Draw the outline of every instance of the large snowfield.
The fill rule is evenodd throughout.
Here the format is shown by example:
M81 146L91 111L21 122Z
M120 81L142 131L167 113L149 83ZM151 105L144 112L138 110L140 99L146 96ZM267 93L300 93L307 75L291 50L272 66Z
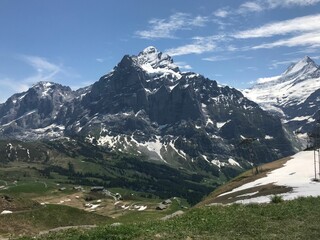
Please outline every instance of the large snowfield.
M285 186L293 188L293 191L284 194L280 194L284 200L291 200L299 197L316 196L320 196L320 182L314 181L315 175L314 155L314 151L304 151L296 154L282 167L271 172L267 174L267 176L241 186L232 190L232 191L224 193L219 196L221 196L258 186L266 185L271 183L275 185L281 186ZM237 203L266 203L270 202L271 195L267 196L254 197L249 199L241 200L237 201ZM318 153L316 153L316 164L317 178L319 178L319 170Z

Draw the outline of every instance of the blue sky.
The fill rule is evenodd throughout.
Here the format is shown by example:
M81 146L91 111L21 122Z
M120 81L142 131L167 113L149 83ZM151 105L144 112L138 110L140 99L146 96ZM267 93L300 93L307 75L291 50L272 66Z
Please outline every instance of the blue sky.
M136 55L146 47L151 45L173 56L175 62L180 66L182 71L194 71L218 82L242 89L248 87L260 77L269 77L280 74L292 63L307 55L311 57L317 62L320 57L320 0L258 0L254 1L228 0L160 0L107 0L27 0L0 0L0 102L3 102L14 93L24 91L38 81L52 81L70 86L74 89L88 85L98 80L100 76L110 71L121 59L125 54Z

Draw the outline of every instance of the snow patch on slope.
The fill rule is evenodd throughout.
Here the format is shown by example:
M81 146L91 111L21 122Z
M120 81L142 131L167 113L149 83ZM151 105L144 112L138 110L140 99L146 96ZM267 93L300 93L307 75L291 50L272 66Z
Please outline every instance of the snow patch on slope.
M312 181L314 177L314 151L304 151L296 154L282 167L271 172L267 174L267 176L241 186L232 190L232 191L224 193L218 196L222 196L248 189L269 184L273 184L279 186L285 186L293 188L292 192L281 194L285 200L289 200L294 199L298 197L305 196L320 196L320 183ZM244 203L257 203L270 202L270 196L262 196L260 197L254 198L238 201Z

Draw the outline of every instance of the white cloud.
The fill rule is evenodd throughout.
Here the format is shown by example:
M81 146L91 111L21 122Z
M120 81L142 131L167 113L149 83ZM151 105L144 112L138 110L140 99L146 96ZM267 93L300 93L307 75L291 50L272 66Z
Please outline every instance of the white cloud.
M204 16L199 16L193 17L189 14L183 13L176 13L172 15L167 19L153 19L149 21L149 26L150 24L149 30L136 31L136 35L141 38L145 39L168 38L175 38L176 31L181 30L189 30L195 27L201 27L205 26L208 21L208 18Z
M190 23L187 23L187 25L191 26L200 27L204 27L208 21L208 17L202 16L198 16L196 17L192 19L191 19Z
M202 58L202 60L206 61L215 62L228 60L232 59L230 57L220 56L212 56L210 57Z
M249 1L242 4L239 7L235 12L236 13L241 14L245 14L253 12L259 12L267 10L269 10L277 8L287 8L300 7L304 7L314 5L320 3L320 0L257 0L255 1Z
M173 48L165 50L165 54L166 53L171 56L178 56L192 54L200 54L213 51L216 47L217 46L216 42L219 41L225 37L223 36L209 36L207 37L194 37L193 39L193 43L184 45L176 48Z
M57 65L50 62L44 58L37 56L30 56L22 55L21 58L24 61L29 65L34 68L36 72L32 75L23 80L26 83L31 83L33 84L37 82L44 81L54 81L54 79L57 75L63 71L61 67Z
M213 62L225 61L235 59L249 59L253 58L251 57L240 55L236 56L213 56L201 59L203 60Z
M311 15L278 22L267 24L260 27L248 30L238 32L238 33L234 34L234 38L249 38L270 37L276 35L284 35L290 33L304 32L311 31L320 30L320 13L315 15Z
M226 17L231 15L246 14L257 12L261 12L266 10L270 10L278 8L283 8L304 7L311 6L320 3L320 0L256 0L254 1L249 1L245 2L242 4L236 9L225 8L217 9L214 13L213 11L213 15L219 18L226 18Z
M259 78L258 78L256 82L259 84L260 82L260 84L263 83L275 81L279 79L281 77L279 76L275 76L273 77Z
M238 32L232 36L239 39L262 38L280 36L285 36L285 37L275 40L244 49L244 50L255 49L269 49L277 47L295 47L302 46L308 49L316 48L320 47L320 14L299 17L292 19L267 24L260 27Z
M217 17L224 18L231 14L231 12L230 12L225 9L219 9L217 10L212 14Z
M263 6L257 2L246 2L241 5L240 6L238 10L238 13L245 14L245 13L254 12L260 12L264 10Z
M230 45L226 47L227 51L233 52L238 50L238 48L232 45Z
M257 71L258 69L259 68L255 67L250 66L246 68L249 70Z
M44 58L36 56L29 56L23 55L22 58L24 60L30 65L36 69L39 72L45 71L56 72L60 71L60 67L54 64L49 62Z
M102 58L96 58L96 61L100 63L103 63L105 60Z
M21 92L25 91L34 84L41 81L52 81L57 82L57 78L62 74L65 76L70 76L75 77L75 75L64 69L63 66L55 64L42 57L36 56L19 55L17 58L23 61L33 69L33 73L30 75L22 79L16 79L11 77L7 77L0 80L0 103L6 100L14 93Z
M267 0L267 5L268 3L269 8L286 7L303 6L307 6L314 5L318 3L320 3L320 0Z
M218 19L217 17L216 19L212 19L212 23L213 23L217 24L219 29L222 30L224 30L228 27L234 24L231 23L226 21L223 20L225 19L220 18Z
M281 39L270 43L266 43L252 47L252 49L268 49L277 47L281 47L285 46L286 47L290 47L305 46L310 48L316 48L320 47L320 31L316 32L310 33L308 33L293 37L284 39Z
M184 62L175 62L175 63L180 69L191 70L192 68L190 65Z
M168 55L173 56L178 56L192 54L200 54L206 52L212 51L216 46L214 43L205 43L203 44L194 43L185 45L175 48L167 49L166 52Z

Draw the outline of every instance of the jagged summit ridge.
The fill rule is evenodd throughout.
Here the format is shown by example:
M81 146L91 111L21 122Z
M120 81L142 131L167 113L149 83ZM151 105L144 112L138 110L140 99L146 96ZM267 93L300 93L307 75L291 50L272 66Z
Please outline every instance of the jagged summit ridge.
M171 69L175 71L179 71L179 68L173 63L173 59L170 56L159 51L154 47L150 46L146 48L141 52L140 52L136 58L137 58L137 62L141 65L145 64L149 64L154 68L164 68Z
M174 62L172 58L170 56L159 51L154 47L150 46L146 48L136 56L132 57L136 63L138 65L147 73L151 75L163 75L161 76L171 75L175 78L180 78L181 76L179 68Z
M318 70L319 66L308 56L305 56L305 57L296 63L291 65L282 75L282 77L287 77L293 75L297 75L296 77L304 75L311 74Z

